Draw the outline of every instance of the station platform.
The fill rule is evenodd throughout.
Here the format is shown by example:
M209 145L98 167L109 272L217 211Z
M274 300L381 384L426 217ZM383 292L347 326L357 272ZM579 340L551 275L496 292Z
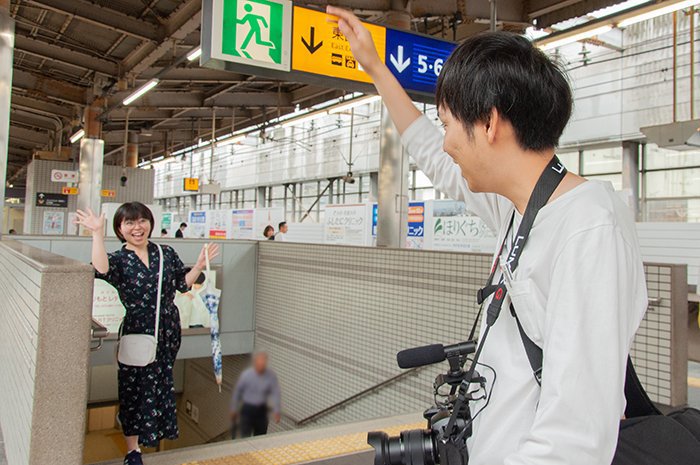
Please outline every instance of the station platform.
M300 464L335 465L368 465L372 463L373 451L366 441L368 431L383 431L393 436L406 429L424 428L426 424L420 413L404 415L329 427L322 427L270 434L260 437L227 441L200 446L148 454L144 454L144 461L150 465L295 465ZM121 459L96 463L90 465L120 465L124 462Z

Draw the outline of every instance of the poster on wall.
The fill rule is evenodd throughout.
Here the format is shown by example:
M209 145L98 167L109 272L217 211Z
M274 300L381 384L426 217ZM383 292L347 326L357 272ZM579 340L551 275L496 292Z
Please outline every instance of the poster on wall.
M66 233L67 235L71 235L73 236L78 235L78 226L75 222L77 218L77 213L73 212L69 212L68 214L68 218L66 226Z
M107 328L111 334L118 334L120 324L125 314L125 310L119 298L118 292L115 288L105 281L100 279L95 279L94 282L92 315L94 319Z
M42 234L47 235L60 235L64 234L64 230L65 212L55 211L46 211L43 213Z
M433 203L432 233L432 248L438 250L455 250L467 252L493 252L496 246L496 236L481 219L469 211L463 202L448 200L440 200Z
M169 212L163 212L161 218L161 229L165 229L168 233L168 237L173 235L172 229L173 219L173 213Z
M328 244L337 244L366 246L371 244L372 230L370 218L372 214L372 206L368 204L350 204L348 205L327 205L325 212L324 242Z
M192 238L204 238L208 237L207 218L207 211L191 211L189 214L188 228L186 230L186 236Z
M231 211L231 215L232 225L230 238L235 239L254 239L254 230L255 224L254 222L255 210L251 209L236 209Z
M229 214L228 216L229 210L211 210L207 212L209 216L209 239L226 239L227 237Z
M410 248L422 249L424 247L425 227L425 219L426 207L424 202L410 202L408 208L408 219L407 242L407 247Z
M273 226L275 233L278 233L278 226L280 222L285 221L284 210L282 207L273 207L269 208L259 208L255 209L255 226L253 234L253 238L256 239L263 240L264 236L263 234L265 227L269 225Z

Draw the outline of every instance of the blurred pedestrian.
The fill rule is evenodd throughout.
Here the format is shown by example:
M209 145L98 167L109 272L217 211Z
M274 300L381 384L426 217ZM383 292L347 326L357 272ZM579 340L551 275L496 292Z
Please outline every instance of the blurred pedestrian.
M273 226L269 225L265 227L263 234L266 239L271 240L275 240L275 234Z
M231 415L233 436L235 440L235 429L236 421L240 419L240 430L242 438L267 434L269 421L268 414L268 405L271 401L275 424L280 422L281 396L280 387L275 372L268 367L268 355L264 352L256 352L253 356L253 365L242 372L234 390L231 405Z
M278 228L278 232L275 236L275 240L283 241L287 241L286 236L288 230L288 226L286 221L284 221L279 223Z
M180 225L178 230L176 231L175 236L177 238L184 238L184 234L186 227L187 229L187 224L183 222Z

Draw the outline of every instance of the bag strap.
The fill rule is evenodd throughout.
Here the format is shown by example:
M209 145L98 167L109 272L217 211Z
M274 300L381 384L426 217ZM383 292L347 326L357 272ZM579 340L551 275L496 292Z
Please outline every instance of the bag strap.
M159 262L158 283L157 306L156 310L155 323L155 331L154 335L156 339L156 345L157 347L159 336L158 332L159 330L159 325L161 305L161 299L163 279L163 251L161 245L156 244L158 248L159 254Z

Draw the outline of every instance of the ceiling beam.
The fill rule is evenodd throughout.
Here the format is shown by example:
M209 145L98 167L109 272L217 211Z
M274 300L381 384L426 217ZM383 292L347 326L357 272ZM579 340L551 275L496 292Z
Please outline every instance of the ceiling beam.
M185 92L153 91L148 93L129 106L133 108L164 109L210 108L217 107L275 107L279 105L283 107L293 106L289 94L273 92L240 92L223 94L210 101L205 101L203 94L199 92ZM131 91L114 94L112 105L120 102L132 92Z
M158 31L157 27L150 23L125 14L110 8L103 7L94 3L83 0L28 0L29 3L41 6L60 13L73 16L87 23L118 32L123 33L142 40L153 41L158 41L162 39L162 35Z
M71 107L67 105L60 105L31 97L20 95L13 93L11 99L11 108L23 108L21 107L29 108L68 119L71 119L76 116L75 107Z
M94 71L111 76L117 76L119 72L119 65L113 62L104 59L91 56L74 50L27 37L20 35L15 35L15 49L42 58L55 61L82 69Z
M248 76L226 71L204 68L194 67L196 68L176 68L168 71L158 78L162 81L179 82L228 83L234 84L238 82L247 81ZM145 70L141 75L141 79L147 80L155 76L162 69L152 69ZM264 81L267 83L274 81Z
M14 125L10 125L9 132L9 136L11 140L14 139L25 141L29 143L35 144L35 146L43 146L47 144L49 140L49 136L48 132L44 132L36 130L32 130Z
M72 104L81 105L85 104L86 100L86 89L82 87L69 84L63 81L44 77L36 74L21 70L14 69L12 79L12 87L25 90L34 95L48 97Z
M179 7L168 17L166 24L162 27L165 31L164 35L157 43L147 42L138 47L123 60L124 74L137 77L151 66L174 46L175 42L183 40L200 26L200 20L201 0L186 0L181 2Z

